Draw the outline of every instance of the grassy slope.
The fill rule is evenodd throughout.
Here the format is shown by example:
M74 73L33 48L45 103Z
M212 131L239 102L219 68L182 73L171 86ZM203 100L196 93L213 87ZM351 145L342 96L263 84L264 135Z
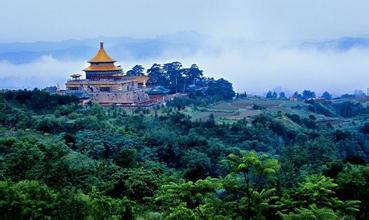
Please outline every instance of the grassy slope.
M217 122L222 123L222 122L231 123L237 120L245 119L250 121L253 116L263 113L277 115L279 111L282 116L280 119L285 125L296 128L301 127L283 115L286 113L299 115L302 118L306 118L313 114L317 119L317 123L325 125L329 123L335 127L342 128L357 127L357 121L363 121L363 118L345 118L338 116L332 117L328 117L320 114L316 114L306 109L308 104L307 104L302 101L274 100L269 100L262 98L256 98L252 98L235 100L231 101L218 103L205 108L187 108L183 111L192 117L193 120L199 120L204 121L208 119L211 114L213 114ZM255 105L262 107L262 110L256 110L252 108ZM342 101L341 99L336 102ZM363 103L365 106L367 103Z

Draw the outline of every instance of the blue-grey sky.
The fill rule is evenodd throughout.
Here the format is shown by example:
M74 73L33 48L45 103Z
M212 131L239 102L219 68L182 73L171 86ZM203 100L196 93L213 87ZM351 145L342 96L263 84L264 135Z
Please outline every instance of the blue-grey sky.
M194 31L214 35L232 37L240 37L248 39L279 40L325 39L351 35L367 35L369 31L369 1L365 0L260 0L134 0L55 0L51 1L41 0L13 0L9 1L1 0L0 24L1 28L0 41L22 41L55 40L74 38L86 38L100 36L123 36L146 37L182 31Z
M159 57L144 59L118 60L126 71L135 64L143 64L148 67L155 62L163 63L178 60L187 65L197 63L208 76L223 77L231 81L237 91L263 94L267 89L282 88L289 91L312 89L318 92L329 90L337 94L351 92L356 89L366 90L369 86L369 46L357 47L342 51L333 49L307 48L301 47L306 41L313 42L328 41L347 36L369 38L369 0L209 0L80 0L14 0L8 1L0 0L0 43L14 42L55 41L61 40L95 38L101 36L125 36L135 38L152 38L156 36L181 32L192 31L209 36L200 49L191 54L183 54L170 51ZM26 64L13 64L0 59L0 87L28 88L52 85L56 83L63 84L70 73L81 71L86 64L87 58L59 60L47 54L40 59Z

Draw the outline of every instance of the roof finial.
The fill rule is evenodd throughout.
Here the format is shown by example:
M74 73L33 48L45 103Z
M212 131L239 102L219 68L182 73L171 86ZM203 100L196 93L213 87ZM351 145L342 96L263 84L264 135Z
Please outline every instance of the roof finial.
M100 47L102 50L104 46L104 42L100 42Z

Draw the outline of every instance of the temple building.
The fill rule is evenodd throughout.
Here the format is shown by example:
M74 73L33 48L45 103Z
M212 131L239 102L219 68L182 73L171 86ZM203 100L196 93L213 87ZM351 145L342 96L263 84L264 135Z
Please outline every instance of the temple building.
M115 61L107 53L104 48L103 42L100 43L100 48L94 57L87 61L90 65L83 70L86 75L86 79L81 79L82 74L72 74L70 79L66 84L66 94L75 95L86 100L96 103L111 105L112 104L133 105L148 102L150 97L145 93L146 85L148 78L147 76L126 76L120 66L115 66Z
M108 55L103 46L103 42L100 42L100 48L97 53L93 58L89 60L90 66L89 66L83 70L86 74L86 79L89 80L112 79L119 78L123 75L122 67L121 69L120 66L115 66L115 60L114 60Z

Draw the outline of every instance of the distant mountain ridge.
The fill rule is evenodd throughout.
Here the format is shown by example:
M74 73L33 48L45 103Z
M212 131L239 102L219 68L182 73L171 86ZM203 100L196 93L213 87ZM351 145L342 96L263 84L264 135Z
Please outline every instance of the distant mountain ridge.
M311 42L306 42L302 43L302 47L313 48L324 50L331 50L346 51L350 50L354 48L369 48L369 37L343 37L338 39L325 41Z
M50 42L46 41L21 43L23 42L0 44L0 61L4 60L14 64L22 64L31 62L41 58L43 56L51 56L57 59L89 59L96 51L100 41L105 41L105 46L111 55L117 59L132 58L136 59L147 58L153 58L161 56L163 53L174 52L184 54L191 54L201 47L202 43L207 37L204 35L193 32L181 32L169 35L163 35L153 38L140 39L127 37L103 37L79 40L69 40Z
M209 51L215 48L206 47L205 44L213 39L209 36L193 32L180 32L175 34L163 35L151 38L112 37L100 37L88 39L74 40L52 41L4 43L0 45L0 61L7 61L13 64L23 64L32 62L39 59L44 56L51 56L56 59L65 59L88 60L97 50L99 41L104 41L107 49L116 60L159 58L164 54L187 55L191 55L202 49ZM331 50L344 52L356 48L369 48L369 37L343 37L338 39L323 41L298 42L296 46L303 49L310 48L321 50ZM260 45L266 42L259 42Z

